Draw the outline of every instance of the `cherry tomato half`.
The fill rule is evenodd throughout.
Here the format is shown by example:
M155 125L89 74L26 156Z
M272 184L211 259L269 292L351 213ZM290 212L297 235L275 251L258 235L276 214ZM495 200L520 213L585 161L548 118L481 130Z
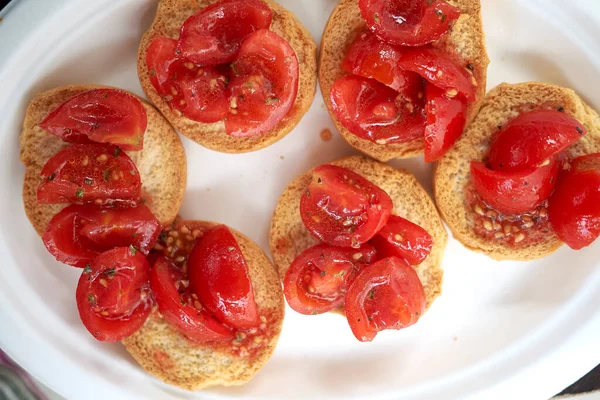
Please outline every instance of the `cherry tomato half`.
M117 146L105 144L76 144L63 149L47 161L41 172L41 181L37 191L37 201L42 204L67 203L84 203L94 201L102 202L110 200L138 200L141 193L141 182L139 173L133 161Z
M362 270L350 286L346 295L345 306L346 317L355 336L360 342L372 341L378 332L387 329L401 329L416 323L425 310L426 304L424 289L415 270L396 256L381 260Z
M101 254L92 262L91 267L84 269L77 286L76 295L79 314L84 325L97 340L104 341L120 341L136 332L143 324L151 311L152 305L150 286L150 267L144 256L131 247L113 249Z
M323 242L334 246L358 248L372 238L387 222L393 207L392 201L388 194L377 186L353 171L341 167L330 165L322 165L314 169L312 181L303 194L300 203L300 213L304 224L311 233Z
M366 244L357 249L342 248L324 244L319 244L306 250L296 257L287 271L283 282L284 286L284 293L287 301L291 308L300 313L314 315L330 311L343 305L346 291L348 287L362 268L375 260L375 250L371 245Z
M387 223L370 242L375 248L379 259L395 256L400 258L412 265L417 265L423 262L430 253L433 245L433 240L430 234L423 228L399 216L391 215Z

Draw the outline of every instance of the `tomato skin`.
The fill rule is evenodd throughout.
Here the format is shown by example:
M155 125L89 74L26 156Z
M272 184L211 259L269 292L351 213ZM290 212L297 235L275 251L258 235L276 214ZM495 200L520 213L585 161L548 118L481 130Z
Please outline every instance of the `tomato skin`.
M188 260L188 269L191 291L196 294L202 304L216 319L229 326L239 329L246 329L258 326L260 322L247 263L236 240L226 225L219 225L203 235L191 250Z
M262 29L248 35L242 43L238 56L231 65L232 77L229 87L229 94L228 101L230 106L229 113L225 121L226 132L230 135L236 137L246 137L258 135L269 131L276 127L287 115L295 102L298 91L299 73L299 66L295 51L285 39L270 30Z
M450 98L447 96L445 91L431 84L426 84L426 104L425 111L427 115L427 123L425 129L424 157L426 162L432 162L437 161L445 155L461 136L464 130L466 122L467 105L467 101L458 97Z
M296 257L287 271L283 281L285 297L290 307L301 314L314 315L330 311L343 305L346 291L349 286L361 269L365 267L375 260L376 253L374 248L368 244L363 245L360 249L341 248L324 244L319 244L306 250Z
M164 319L175 327L188 338L199 342L224 340L233 338L233 332L212 317L190 294L182 283L186 278L184 273L168 258L161 256L156 261L151 271L151 287L154 293L158 307ZM193 307L196 302L199 307Z
M372 341L379 331L387 329L401 329L416 323L426 308L426 300L423 287L415 270L399 258L395 257L390 257L381 260L362 270L350 286L346 295L345 304L345 312L352 331L357 339L362 342Z
M570 171L563 171L553 194L549 199L548 210L549 220L554 230L562 241L574 250L578 250L590 245L600 234L600 152L590 155L579 157L573 160Z
M584 126L566 113L553 110L537 110L523 113L507 123L495 136L490 147L489 164L492 169L500 171L517 171L538 166L546 160L565 150L587 133Z
M330 96L333 110L337 120L354 135L377 144L398 143L403 143L423 137L425 126L425 116L422 104L405 101L405 97L394 90L372 79L351 75L339 79L332 85Z
M379 259L395 256L404 260L411 265L420 265L430 253L433 245L433 240L430 234L423 228L399 216L391 215L387 223L370 242L376 248L378 260Z
M139 173L134 163L119 147L106 144L76 144L63 149L47 161L41 172L41 181L37 191L37 201L42 204L71 203L84 203L97 200L101 202L109 200L135 200L139 198L141 193L141 182Z
M302 220L308 231L323 242L334 246L359 248L362 244L368 242L387 222L393 208L392 200L386 192L360 175L348 169L331 165L322 165L314 169L312 181L301 198L300 205L300 212Z
M272 18L272 11L264 2L256 0L226 0L214 3L188 18L182 25L177 47L183 57L197 64L208 66L232 62L239 51L242 40L254 31L261 29L268 29L271 24Z
M485 202L498 211L508 214L521 214L532 210L548 198L553 192L559 173L559 162L553 157L547 165L517 172L507 172L488 169L481 161L471 161L471 178L477 192Z
M76 292L77 305L80 317L84 325L95 338L100 341L120 341L136 332L144 323L149 315L152 307L152 301L149 282L150 274L150 268L144 256L128 248L117 248L103 253L94 259L89 270L85 269L79 280Z
M361 14L369 28L384 41L401 46L423 46L437 40L447 32L460 15L460 10L441 0L358 0Z
M105 142L118 145L125 150L141 150L143 146L143 138L147 125L147 115L142 103L134 96L122 90L104 88L102 89L95 89L75 95L52 111L40 122L40 127L46 131L68 142L85 144L95 142Z

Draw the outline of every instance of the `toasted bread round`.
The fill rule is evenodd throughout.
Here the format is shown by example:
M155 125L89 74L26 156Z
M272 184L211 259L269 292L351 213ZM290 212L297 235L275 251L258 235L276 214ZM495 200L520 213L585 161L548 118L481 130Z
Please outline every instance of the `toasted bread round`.
M262 0L273 10L273 19L270 29L287 40L294 50L299 61L299 81L297 98L287 116L271 131L251 137L233 137L227 134L223 122L209 124L197 122L174 113L167 102L159 94L151 83L148 69L146 65L146 53L149 46L156 37L161 36L177 39L183 23L188 17L218 0L160 0L153 24L143 37L138 51L138 75L143 89L150 100L172 124L177 129L183 134L201 145L213 150L228 153L243 153L257 150L268 146L283 138L297 125L312 103L316 92L316 45L310 34L295 16L272 0Z
M466 209L466 195L465 188L470 179L470 164L472 160L483 161L488 153L492 137L498 131L498 127L503 125L523 112L539 109L556 109L563 106L564 111L579 121L587 128L588 134L567 150L572 157L600 151L600 116L586 104L573 90L550 84L530 82L518 84L502 84L488 93L478 115L454 147L437 164L434 175L434 189L436 202L442 216L450 228L455 238L468 248L485 254L496 260L529 260L541 258L558 249L563 244L554 233L550 232L545 239L539 243L519 246L498 241L489 241L475 234L473 228L473 213Z
M164 225L171 223L176 216L182 202L186 184L187 166L185 152L179 137L165 118L154 107L140 99L146 111L148 122L142 150L127 152L138 168L142 183L143 195L147 205L159 221ZM53 216L68 204L38 204L36 196L41 170L48 159L70 144L38 127L41 120L51 111L74 95L97 88L106 87L97 85L73 85L56 88L38 95L31 101L27 109L20 139L20 158L26 168L22 194L26 214L37 232L41 236Z
M432 200L413 175L409 171L395 169L388 165L360 156L351 156L329 163L352 170L367 179L388 193L393 200L394 208L393 213L423 227L433 237L433 249L424 262L415 267L424 288L428 307L441 293L443 274L441 265L447 241L447 234ZM300 199L312 178L312 171L308 171L291 182L280 197L274 212L270 233L270 249L281 280L293 261L302 251L320 242L304 227L299 211Z
M346 141L355 148L381 161L385 161L395 158L407 158L417 156L424 153L424 142L422 138L403 143L379 144L358 137L341 125L333 112L330 94L333 83L340 78L348 74L341 68L348 48L358 34L362 32L367 26L361 16L357 0L340 0L339 4L334 10L326 26L322 37L319 66L319 82L324 100L328 110L336 126ZM470 123L478 112L486 90L486 76L489 60L486 52L484 35L482 25L480 0L446 0L451 4L461 9L462 13L450 32L437 42L435 46L457 56L464 61L464 67L471 64L473 68L473 74L478 84L476 100L468 109L466 125Z
M153 311L145 324L133 335L123 341L127 350L141 365L149 373L170 384L189 390L196 390L214 385L232 386L247 383L264 365L271 356L277 344L283 321L285 308L281 286L277 273L272 263L256 243L242 234L230 228L247 262L255 299L261 316L270 315L274 325L269 328L273 335L264 338L265 344L256 357L249 359L235 357L225 351L219 351L193 343L163 319L157 309ZM205 231L220 224L212 222L197 222Z

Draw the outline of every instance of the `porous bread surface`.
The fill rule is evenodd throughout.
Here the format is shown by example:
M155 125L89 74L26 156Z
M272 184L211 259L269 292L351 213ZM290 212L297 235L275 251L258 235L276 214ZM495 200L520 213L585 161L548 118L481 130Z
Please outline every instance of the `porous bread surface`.
M322 38L319 61L319 82L324 100L328 110L336 126L346 141L352 146L378 160L385 161L395 158L406 158L424 154L424 142L422 138L403 143L376 144L368 140L360 138L343 127L334 114L330 97L331 88L334 82L347 74L341 67L348 48L358 34L365 29L366 25L360 14L357 0L341 0L333 12L327 24ZM480 0L448 0L449 3L461 9L461 15L450 32L437 42L435 46L459 57L464 63L463 67L469 64L473 64L477 85L476 101L468 107L466 125L472 121L480 107L486 90L486 75L489 62L485 46L485 39L482 25Z
M413 175L409 171L395 169L390 166L362 156L351 156L328 163L352 170L370 181L388 193L393 201L394 207L393 214L403 217L424 228L433 238L432 251L422 264L414 266L424 287L428 308L441 291L443 272L441 265L447 241L447 234L432 200ZM312 171L308 171L291 182L282 194L275 208L270 231L270 248L275 264L282 279L295 257L303 251L320 242L311 235L302 222L299 209L300 200L312 178Z
M230 228L246 260L257 306L260 315L270 314L274 316L274 336L262 340L269 340L255 358L249 359L238 358L224 351L219 351L193 343L187 339L161 317L159 311L155 309L142 328L123 342L127 350L147 372L170 384L189 390L194 390L217 385L231 386L245 384L260 370L271 356L277 344L283 321L285 310L281 285L276 271L272 263L256 243L242 234ZM219 224L212 222L201 222L206 231Z
M179 137L165 118L151 105L139 98L146 112L148 122L141 151L131 151L127 152L138 168L141 177L143 194L151 211L163 225L171 224L178 212L185 192L187 167L185 152ZM40 173L47 160L70 144L43 130L38 124L48 113L75 95L93 89L107 87L98 85L72 85L57 88L41 93L32 100L27 109L20 139L20 158L26 168L22 192L25 211L27 216L37 232L41 236L52 217L69 204L38 204L36 197L37 190L40 180Z
M142 38L138 54L138 74L142 88L152 102L171 123L175 127L183 134L203 146L213 150L228 153L244 153L264 148L280 140L294 128L312 104L316 90L316 45L310 34L293 13L289 12L272 0L262 0L273 10L273 18L270 30L285 38L294 50L299 62L299 80L297 97L291 109L284 119L271 131L251 137L234 137L227 135L223 122L209 124L197 122L174 113L167 102L159 94L151 83L148 69L146 65L146 55L148 47L155 38L161 36L177 39L183 23L188 17L218 0L160 0L154 22Z
M455 238L468 248L481 252L496 260L529 260L541 258L558 249L563 244L552 231L542 242L520 246L511 245L503 242L489 241L475 234L473 228L475 214L468 209L465 188L470 179L470 164L472 160L486 160L491 141L499 126L502 126L523 112L540 109L556 109L563 106L564 111L584 125L588 132L567 151L572 157L600 151L600 116L583 101L573 90L546 83L529 82L517 84L502 84L490 91L486 97L478 115L454 147L439 161L434 174L434 189L436 202L442 216L450 228Z

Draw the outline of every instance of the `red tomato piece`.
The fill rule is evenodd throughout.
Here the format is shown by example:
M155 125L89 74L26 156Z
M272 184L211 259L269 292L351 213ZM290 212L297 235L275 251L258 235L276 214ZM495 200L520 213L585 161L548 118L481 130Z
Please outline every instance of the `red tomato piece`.
M414 103L394 90L372 79L351 75L338 79L332 86L330 95L334 112L337 120L354 135L378 144L397 143L403 143L423 137L425 128L425 117L423 105L419 103Z
M450 29L452 25L460 16L460 10L444 1L440 0L358 0L360 11L368 27L381 39L394 45L409 46L423 46L439 39Z
M362 268L375 260L375 249L367 243L358 249L341 248L324 244L319 244L306 250L296 257L287 271L283 282L284 286L284 293L287 301L291 308L300 313L314 315L330 311L343 305L346 291L348 287Z
M137 168L131 159L117 146L105 144L76 144L65 148L48 160L41 172L41 181L37 191L37 201L42 204L101 202L116 200L138 200L141 194L141 180Z
M538 110L520 114L504 126L494 138L490 149L489 164L491 169L506 171L517 171L538 166L546 160L565 150L587 133L585 127L575 119L563 112L552 110Z
M433 162L439 160L445 155L461 136L464 130L466 122L467 104L466 100L459 97L449 98L445 91L429 83L426 86L426 103L425 110L427 117L427 123L425 129L425 136L424 153L426 162Z
M143 146L143 138L147 125L147 116L143 105L136 97L124 91L116 89L95 89L74 96L48 114L40 123L41 128L67 142L80 143L104 142L118 145L125 150L141 150Z
M245 137L258 135L269 131L282 121L291 109L295 101L298 92L299 70L298 60L293 49L287 41L274 32L263 29L250 34L242 43L238 56L231 65L232 79L229 85L229 100L230 110L225 122L226 133L235 137Z
M76 292L77 304L81 320L90 333L99 341L120 341L136 332L143 324L151 311L152 305L150 286L150 267L143 255L137 252L134 247L128 248L117 248L103 253L95 258L90 267L84 270L79 280Z
M158 307L163 317L183 334L194 341L213 341L229 339L233 339L233 332L227 328L213 317L190 292L187 288L188 284L187 277L172 261L162 255L157 259L151 272L151 287L155 295Z
M200 67L177 54L177 40L161 37L156 37L147 49L146 61L150 76L151 83L157 91L176 113L198 122L211 123L221 121L226 117L229 106L227 100L227 84L229 80L228 75L221 70L211 66Z
M430 234L424 229L418 225L398 216L391 215L387 223L370 242L375 248L379 259L395 256L400 258L412 265L417 265L423 262L430 253L433 245L433 240Z
M404 95L407 99L411 99L415 103L419 103L417 102L419 92L423 97L423 80L418 74L401 69L398 65L401 53L401 49L388 43L382 41L370 32L365 31L356 38L349 48L345 57L343 67L349 73L367 78L371 78L376 80Z
M426 304L424 289L415 270L398 257L390 257L379 261L362 270L350 286L346 295L345 304L345 313L351 328L356 338L361 342L372 341L378 332L387 329L401 329L416 323L425 310Z
M387 222L393 207L392 200L386 192L360 175L352 171L341 167L330 165L321 165L313 171L312 181L301 198L300 205L300 213L304 224L311 233L323 242L334 246L359 248L362 244L368 242Z
M579 157L573 160L570 171L563 172L556 187L555 191L549 199L548 212L549 221L560 239L573 249L578 250L590 245L600 234L600 152L590 155Z
M247 263L235 238L226 225L220 225L205 233L192 249L188 259L188 269L191 291L196 294L203 305L216 319L229 326L239 329L246 329L258 326L260 322Z
M551 195L555 187L559 172L559 163L554 157L546 165L516 172L495 171L487 168L481 161L471 161L471 178L477 192L485 202L498 211L508 214L520 214L533 210Z
M233 61L239 50L242 40L256 30L269 28L272 20L272 11L264 2L257 0L223 0L212 4L188 18L182 25L177 47L183 57L195 63L206 66L228 63Z

